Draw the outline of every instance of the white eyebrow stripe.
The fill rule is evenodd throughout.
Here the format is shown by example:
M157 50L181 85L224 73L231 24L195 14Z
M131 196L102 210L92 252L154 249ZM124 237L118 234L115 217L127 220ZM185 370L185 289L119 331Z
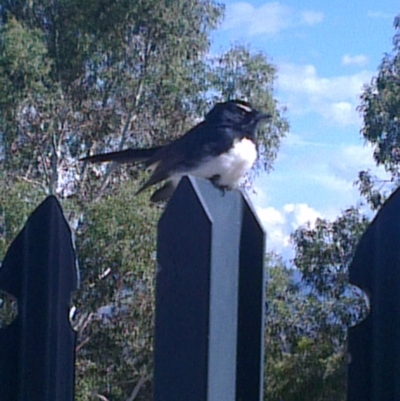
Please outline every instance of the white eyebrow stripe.
M239 103L235 104L238 105L236 106L244 110L249 113L253 112L252 111L252 108L243 104Z

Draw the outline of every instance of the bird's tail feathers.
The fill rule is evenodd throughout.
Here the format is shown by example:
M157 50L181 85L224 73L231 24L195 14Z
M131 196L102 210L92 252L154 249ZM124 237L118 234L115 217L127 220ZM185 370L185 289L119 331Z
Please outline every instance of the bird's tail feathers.
M176 184L173 180L169 180L160 188L156 190L153 194L150 199L153 202L157 202L164 201L171 197L177 185ZM146 184L141 187L134 195L138 195L139 194L150 186Z
M134 163L145 162L151 158L161 147L152 147L154 148L134 149L127 149L122 151L112 152L90 156L85 157L80 159L80 161L84 161L94 163L113 161L119 163Z

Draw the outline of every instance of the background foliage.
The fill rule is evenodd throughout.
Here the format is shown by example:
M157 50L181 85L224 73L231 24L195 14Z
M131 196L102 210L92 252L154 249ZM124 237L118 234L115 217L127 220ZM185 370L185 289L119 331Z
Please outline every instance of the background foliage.
M273 121L259 128L260 156L255 173L263 169L270 171L288 124L274 95L276 69L265 55L243 46L234 46L225 53L212 57L208 54L210 33L222 22L224 6L212 0L143 0L139 1L45 0L0 1L0 260L33 209L49 194L57 194L75 234L82 282L72 302L76 308L72 322L78 333L76 401L102 400L118 401L151 400L152 342L156 225L163 206L148 205L148 193L133 196L146 174L139 169L113 165L93 166L78 162L79 157L97 152L164 143L180 135L204 116L214 102L234 98L247 98L257 107L273 114ZM355 206L345 211L334 221L318 220L315 227L305 226L293 233L295 260L289 265L276 255L266 256L269 276L265 371L268 401L314 401L345 400L346 328L366 315L365 303L347 283L347 270L356 245L368 222ZM391 173L390 186L396 188L399 178L399 39L400 19L396 18L393 52L385 55L377 75L361 96L360 110L364 121L361 135L374 146L375 160ZM359 190L374 209L379 209L386 196L380 183L367 172L360 172L358 179ZM3 306L0 323L4 324L8 309Z

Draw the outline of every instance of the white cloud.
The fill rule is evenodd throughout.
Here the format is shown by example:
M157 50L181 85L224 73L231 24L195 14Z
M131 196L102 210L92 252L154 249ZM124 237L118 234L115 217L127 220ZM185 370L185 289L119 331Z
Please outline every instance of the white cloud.
M311 26L322 22L324 18L324 16L322 12L312 11L305 11L300 13L301 17L301 21L306 25L307 25Z
M341 64L345 66L358 66L362 67L367 65L368 63L368 57L364 55L361 54L352 56L348 54L346 54L342 57Z
M367 16L370 18L379 19L394 19L394 15L380 11L371 11L371 10L367 12Z
M374 167L375 163L373 159L373 151L371 146L364 146L362 144L358 145L347 145L340 147L340 151L333 155L331 161L336 170L340 171L342 173L352 170L356 169L358 171L362 169L366 169Z
M359 117L356 111L356 104L349 102L342 101L340 102L334 102L329 105L323 112L325 119L333 121L341 125L346 126L359 123Z
M344 199L348 193L352 193L354 189L353 182L356 177L357 171L354 171L354 175L351 180L349 180L339 175L334 171L332 171L331 166L328 165L328 169L321 171L317 169L309 175L309 179L315 183L317 183L321 190L327 195L331 192L341 193Z
M286 155L283 160L279 155L273 174L260 176L256 181L256 188L255 193L250 195L257 213L267 233L267 250L276 252L282 255L286 261L293 257L294 250L290 242L290 234L299 227L309 222L313 228L318 217L332 221L336 219L342 211L359 202L360 196L358 189L353 185L359 171L369 169L375 174L384 179L388 175L380 168L376 167L372 155L372 148L361 144L331 144L320 142L313 142L297 134L289 134L288 141L284 141L281 154ZM366 207L364 212L371 214Z
M278 77L278 81L279 89L286 95L289 111L299 114L312 113L316 113L320 115L330 122L344 126L360 123L360 119L356 110L363 85L370 82L373 72L364 70L351 75L346 75L330 77L320 77L314 65L308 65L283 64L279 66Z
M290 235L291 231L287 228L287 224L285 218L285 214L281 211L272 207L256 207L256 212L266 232L267 240L267 251L273 251L282 254L286 252L286 254L291 253L290 240Z
M298 204L288 204L284 205L283 209L284 211L291 221L291 225L293 229L295 229L310 222L311 227L314 227L317 218L321 218L321 214L308 205L303 203Z
M322 97L331 100L343 100L352 99L359 94L364 83L369 82L372 73L368 71L364 71L351 75L336 76L327 78L319 76L315 66L309 65L282 64L279 68L279 82L280 86L283 90L306 94L318 99Z
M295 181L308 192L308 186L319 189L315 194L316 201L320 198L329 198L330 202L336 207L335 214L328 213L324 208L323 214L324 218L331 217L340 213L340 210L356 203L359 197L358 192L353 183L357 179L358 171L370 169L373 173L383 178L387 177L382 168L376 167L373 157L373 150L371 146L366 146L361 143L359 145L351 144L331 144L304 140L298 135L291 135L289 143L292 162L290 171L291 175L284 178L290 181ZM336 194L341 197L342 202L335 205L335 198ZM296 166L301 166L301 176L297 176ZM301 165L301 160L307 161Z
M330 162L331 169L336 175L344 178L349 182L353 182L356 180L358 172L365 170L371 170L372 174L379 176L382 179L389 179L389 174L381 167L376 166L373 156L373 150L372 146L359 144L361 145L344 145L340 147L338 152L333 153Z
M302 26L311 26L322 22L324 16L321 12L313 11L298 11L290 7L279 2L269 2L257 7L247 2L238 2L227 5L225 20L222 29L230 30L238 29L250 36L265 34L266 35L273 36L286 29Z
M283 224L285 221L283 214L273 207L267 207L265 208L261 208L257 209L257 213L260 219L263 224L278 225Z
M287 259L293 256L293 250L290 241L290 234L299 227L307 223L314 227L316 219L322 216L321 214L306 204L301 203L297 204L285 204L282 209L277 209L273 207L256 207L257 214L267 233L267 250L283 254L283 256Z

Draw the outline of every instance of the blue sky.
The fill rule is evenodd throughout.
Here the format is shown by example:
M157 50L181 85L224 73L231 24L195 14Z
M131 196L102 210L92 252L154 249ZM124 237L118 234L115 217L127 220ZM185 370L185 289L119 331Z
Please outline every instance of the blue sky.
M287 107L286 116L290 124L290 132L282 142L281 148L273 170L270 174L262 174L255 183L256 194L251 195L258 214L267 231L267 249L283 253L286 257L290 257L289 235L294 229L308 221L312 224L317 217L333 219L344 209L359 202L359 194L353 184L360 170L371 168L376 174L383 174L374 166L371 149L366 146L360 136L361 119L356 110L363 84L369 83L376 72L384 53L392 51L393 19L400 11L400 4L392 0L373 0L300 1L268 2L257 0L238 1L224 1L226 5L226 17L224 23L213 35L212 52L218 53L229 48L234 43L246 44L256 51L262 51L278 70L275 95L281 105Z

